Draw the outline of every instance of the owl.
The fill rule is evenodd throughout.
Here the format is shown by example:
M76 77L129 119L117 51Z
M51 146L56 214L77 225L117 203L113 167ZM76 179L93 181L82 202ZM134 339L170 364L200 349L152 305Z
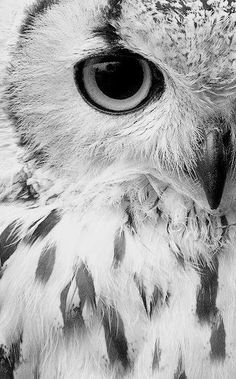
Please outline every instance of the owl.
M5 379L215 379L236 377L236 146L236 1L223 0L39 0L27 9L10 54L10 61L4 75L4 93L1 100L18 144L18 160L16 166L0 172L0 378Z

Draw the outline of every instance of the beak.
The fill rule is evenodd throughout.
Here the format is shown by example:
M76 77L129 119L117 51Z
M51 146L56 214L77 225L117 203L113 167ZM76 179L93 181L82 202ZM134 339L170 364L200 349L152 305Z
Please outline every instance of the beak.
M231 148L231 136L230 132L223 134L219 130L215 129L207 134L202 144L202 149L197 161L196 173L199 180L205 192L209 205L212 210L217 209L220 204L228 171L230 166L232 149Z

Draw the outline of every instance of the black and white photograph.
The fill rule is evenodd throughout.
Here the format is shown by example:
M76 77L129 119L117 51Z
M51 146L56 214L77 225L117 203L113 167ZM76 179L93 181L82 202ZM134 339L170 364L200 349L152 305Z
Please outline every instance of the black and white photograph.
M0 0L0 379L236 379L236 0Z

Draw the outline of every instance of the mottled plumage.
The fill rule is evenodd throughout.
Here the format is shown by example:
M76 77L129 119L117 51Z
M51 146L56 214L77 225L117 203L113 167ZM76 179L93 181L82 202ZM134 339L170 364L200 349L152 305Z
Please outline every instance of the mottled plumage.
M236 376L236 232L235 157L236 41L235 37L236 5L234 1L164 0L40 0L28 10L19 30L18 42L13 48L4 83L4 108L16 133L22 154L18 166L8 174L0 175L0 255L1 263L0 296L0 377L20 379L98 379L107 378L152 379L203 379L232 378ZM111 84L118 71L121 78ZM132 83L132 88L125 88L125 82Z

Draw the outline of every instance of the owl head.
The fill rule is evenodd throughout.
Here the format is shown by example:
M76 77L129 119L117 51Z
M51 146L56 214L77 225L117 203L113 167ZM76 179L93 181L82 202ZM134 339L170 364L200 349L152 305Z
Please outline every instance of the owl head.
M7 110L18 134L20 143L24 145L27 152L27 159L32 159L37 165L47 167L57 176L73 182L79 182L83 178L97 177L110 167L127 178L128 173L134 171L139 175L151 175L159 187L166 184L209 210L224 210L234 199L235 172L236 92L235 12L236 2L218 0L214 1L126 0L39 0L29 9L19 32L18 42L13 51L6 84Z

